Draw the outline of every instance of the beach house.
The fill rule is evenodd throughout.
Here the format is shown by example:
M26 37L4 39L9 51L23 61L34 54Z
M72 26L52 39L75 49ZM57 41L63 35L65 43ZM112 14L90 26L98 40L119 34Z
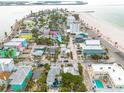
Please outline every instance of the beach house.
M73 75L79 75L79 71L73 67L64 67L63 71L65 72L63 73L71 73Z
M32 55L35 56L42 56L46 48L46 46L39 45L35 45L37 46L34 46L31 52Z
M81 33L76 35L75 38L75 42L77 43L81 43L88 39L88 33L83 32Z
M12 71L14 67L14 63L13 59L9 58L0 58L0 71L6 71L11 72Z
M17 71L12 73L10 77L9 76L10 84L9 82L11 89L11 90L16 91L24 91L29 81L29 80L32 75L32 67L26 66L22 66L24 67L18 67Z
M101 89L103 91L123 91L124 93L124 76L123 72L124 74L124 69L122 67L115 63L111 64L93 64L91 65L90 76L91 80L94 81L94 85L96 89L96 90L100 90Z
M4 48L15 48L19 51L23 51L24 47L23 49L22 44L21 42L13 42L9 41L11 42L4 43Z
M28 44L26 39L20 38L15 38L10 41L12 42L21 42L22 46L23 47L27 47Z
M32 34L30 30L23 30L20 34L20 38L23 38L28 40L32 39Z

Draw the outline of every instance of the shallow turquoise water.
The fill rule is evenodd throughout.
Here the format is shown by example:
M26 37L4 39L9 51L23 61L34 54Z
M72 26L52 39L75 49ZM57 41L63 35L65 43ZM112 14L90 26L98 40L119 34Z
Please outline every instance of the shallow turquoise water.
M104 88L103 83L99 80L95 80L95 81L97 88Z

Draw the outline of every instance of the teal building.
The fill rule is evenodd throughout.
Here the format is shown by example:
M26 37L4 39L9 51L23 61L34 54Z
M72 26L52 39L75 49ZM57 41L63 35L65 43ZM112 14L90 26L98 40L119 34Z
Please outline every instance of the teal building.
M16 72L15 72L11 75L9 79L10 81L10 83L9 83L11 87L11 90L14 91L24 91L28 83L30 78L32 75L32 67L19 67Z

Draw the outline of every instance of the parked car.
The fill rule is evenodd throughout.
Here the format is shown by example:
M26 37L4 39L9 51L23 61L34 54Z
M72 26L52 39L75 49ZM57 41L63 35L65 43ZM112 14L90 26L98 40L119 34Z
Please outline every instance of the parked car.
M64 62L68 62L68 60L64 60Z
M38 67L43 67L45 65L41 64L37 64Z

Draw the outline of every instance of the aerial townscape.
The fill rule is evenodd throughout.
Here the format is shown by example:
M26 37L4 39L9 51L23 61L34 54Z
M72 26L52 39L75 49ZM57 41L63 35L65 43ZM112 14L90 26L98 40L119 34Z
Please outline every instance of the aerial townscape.
M68 11L67 9L61 8L60 9L56 8L57 9L47 9L36 12L31 11L29 15L20 20L16 20L15 26L11 27L12 33L8 35L5 31L5 37L4 41L0 45L0 91L3 92L114 92L119 91L124 92L124 68L120 62L121 58L120 57L116 57L113 51L119 52L117 42L115 42L115 45L111 45L108 41L103 39L100 30L95 27L89 25L82 16L75 11ZM113 58L119 61L117 62L112 62Z

